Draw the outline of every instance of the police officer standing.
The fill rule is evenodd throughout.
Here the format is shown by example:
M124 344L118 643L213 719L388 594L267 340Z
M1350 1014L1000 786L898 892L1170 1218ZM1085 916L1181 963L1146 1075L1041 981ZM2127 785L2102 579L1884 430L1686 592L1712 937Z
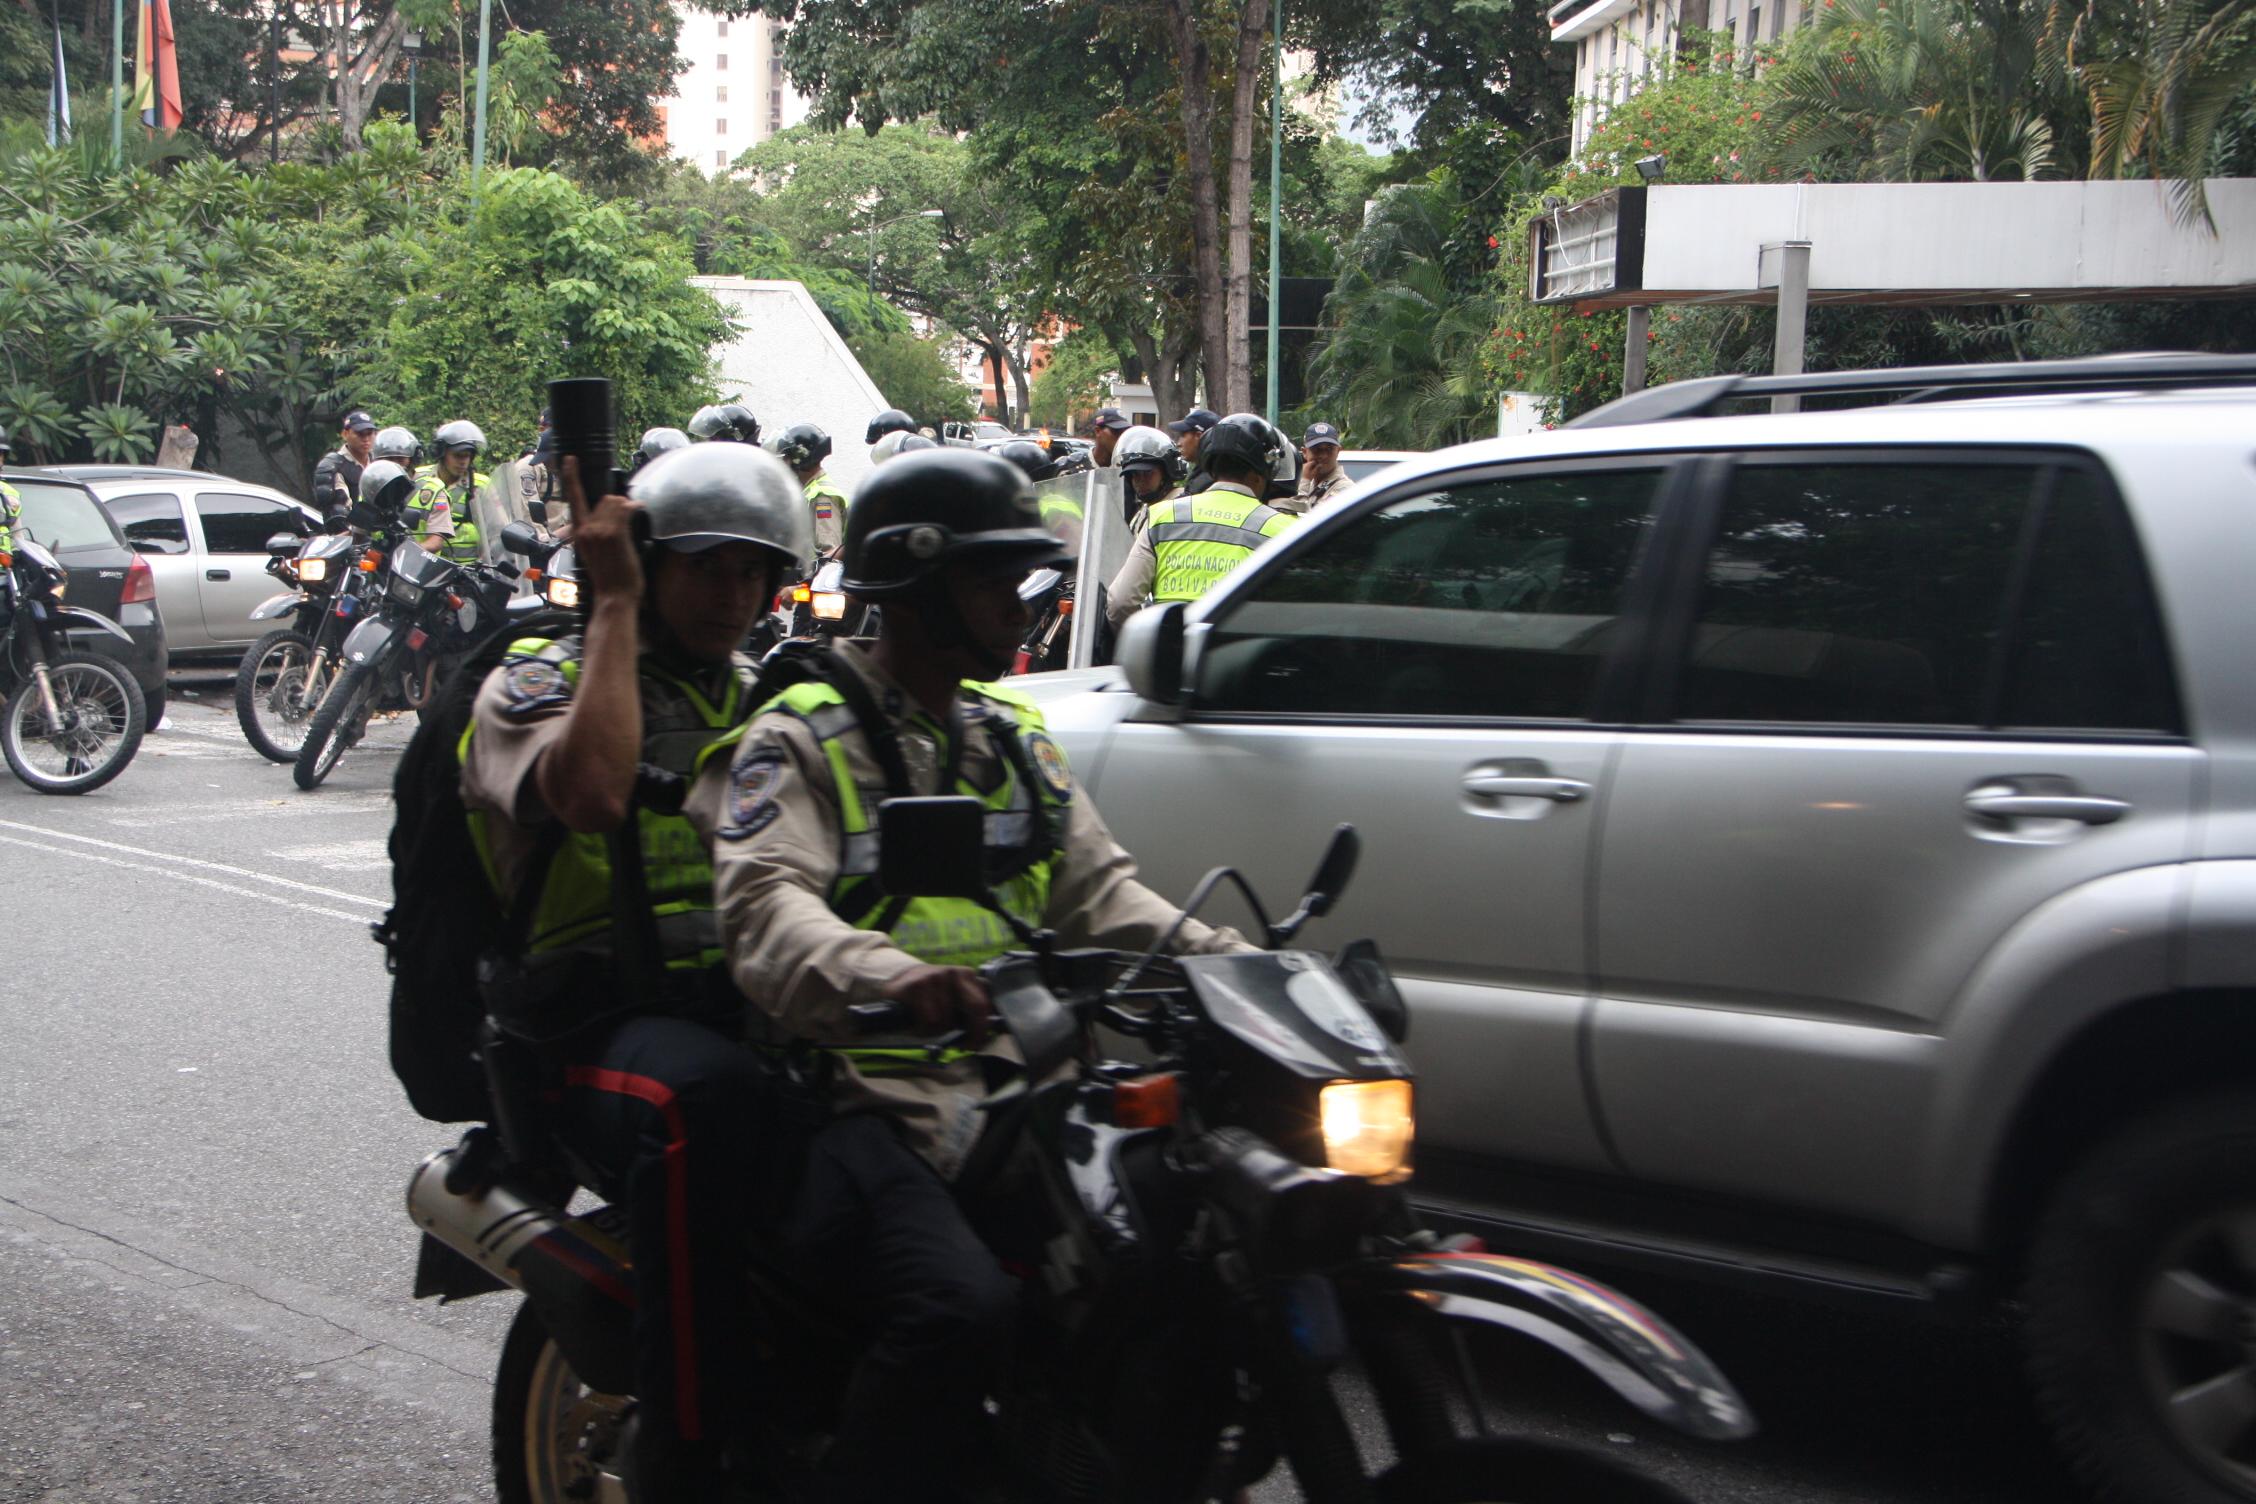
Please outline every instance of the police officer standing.
M722 967L709 859L689 823L641 803L638 764L687 777L704 747L744 721L757 671L736 649L755 617L809 550L804 501L784 467L760 450L732 444L687 446L652 459L621 496L585 499L571 458L561 468L589 611L582 633L517 642L478 692L461 785L482 853L510 912L529 916L526 963L488 995L497 1019L540 1046L566 1141L601 1177L597 1190L626 1204L636 1293L637 1498L648 1504L704 1504L724 1497L729 1428L745 1416L744 1369L754 1343L744 1270L765 1143L759 1066L740 1040L745 1012ZM616 959L633 953L628 938L613 934L614 853L638 855L649 907L653 976L640 999ZM632 521L640 513L648 541L636 545Z
M825 472L824 463L832 451L832 440L824 429L809 422L790 426L775 442L775 451L801 481L811 518L816 552L826 556L840 547L848 499Z
M1212 479L1201 462L1203 438L1220 420L1218 415L1204 408L1194 408L1181 419L1166 425L1169 433L1174 436L1188 472L1181 485L1184 495L1198 494L1212 484Z
M435 462L421 474L422 482L410 510L425 524L421 530L446 535L445 554L451 560L468 561L480 558L480 532L473 503L476 495L490 483L491 476L475 469L476 458L487 448L487 440L479 426L469 420L458 420L442 425L435 436ZM442 511L447 517L443 526L440 521Z
M361 472L370 461L378 426L368 413L356 409L344 417L339 448L326 454L318 461L314 472L313 503L327 518L341 517L359 494Z
M885 605L878 639L843 643L808 662L809 678L770 701L727 755L716 753L693 793L688 812L712 838L715 893L735 981L755 1006L795 1036L833 1046L842 1115L813 1139L781 1237L812 1279L874 1313L881 1331L856 1372L824 1468L838 1495L850 1500L920 1501L948 1495L984 1425L981 1402L1014 1313L1014 1286L968 1226L947 1189L984 1124L978 1102L1015 1070L1016 1050L988 1038L988 1000L975 967L1017 945L1004 921L971 900L890 897L879 888L873 831L879 803L899 795L968 794L988 806L986 854L1001 902L1026 924L1054 928L1060 945L1146 949L1178 922L1179 910L1134 880L1135 866L1090 805L1032 701L987 682L1008 669L1030 619L1017 587L1031 569L1061 561L1022 474L994 455L952 448L901 455L863 481L848 518L844 547L846 591ZM907 1033L888 1041L856 1040L847 1009L883 1000L907 1016ZM1245 948L1236 934L1183 919L1172 948L1199 953Z
M1206 491L1160 501L1148 509L1148 525L1136 541L1108 591L1107 618L1117 626L1142 606L1147 592L1153 602L1197 599L1271 537L1283 532L1296 517L1262 501L1283 455L1283 440L1265 421L1246 413L1220 420L1200 435L1199 458L1211 481Z
M1301 444L1304 457L1293 498L1277 498L1279 508L1304 514L1322 501L1349 489L1353 481L1340 466L1341 436L1336 426L1327 422L1309 424Z

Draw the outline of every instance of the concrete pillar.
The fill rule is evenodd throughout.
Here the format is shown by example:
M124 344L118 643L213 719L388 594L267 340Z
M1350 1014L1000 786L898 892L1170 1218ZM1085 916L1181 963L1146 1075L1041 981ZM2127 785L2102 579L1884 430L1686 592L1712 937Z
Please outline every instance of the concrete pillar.
M1803 373L1808 305L1810 242L1788 241L1762 247L1761 283L1777 287L1777 312L1773 375L1795 375ZM1772 412L1798 412L1799 396L1781 395L1772 398Z
M1647 352L1649 337L1650 307L1646 305L1633 305L1627 309L1625 341L1622 374L1622 391L1624 395L1643 390L1646 386Z

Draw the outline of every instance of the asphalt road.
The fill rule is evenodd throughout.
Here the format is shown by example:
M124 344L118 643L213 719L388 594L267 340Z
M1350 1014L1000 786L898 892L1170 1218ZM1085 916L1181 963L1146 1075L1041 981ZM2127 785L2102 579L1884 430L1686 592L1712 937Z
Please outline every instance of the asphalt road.
M222 680L182 675L166 729L109 788L71 800L0 784L0 1305L0 1502L487 1500L484 1429L487 1383L515 1297L491 1296L442 1309L408 1299L415 1242L400 1206L408 1171L449 1135L412 1115L384 1066L385 977L365 928L387 902L388 780L412 723L379 724L318 793L304 794L242 742ZM2022 1504L2075 1498L2020 1395L2004 1330L1946 1331L1834 1315L1649 1279L1618 1279L1721 1361L1766 1424L1761 1437L1729 1448L1676 1441L1548 1354L1481 1346L1497 1430L1579 1439L1662 1474L1698 1503ZM1265 1502L1294 1496L1282 1477L1258 1491Z

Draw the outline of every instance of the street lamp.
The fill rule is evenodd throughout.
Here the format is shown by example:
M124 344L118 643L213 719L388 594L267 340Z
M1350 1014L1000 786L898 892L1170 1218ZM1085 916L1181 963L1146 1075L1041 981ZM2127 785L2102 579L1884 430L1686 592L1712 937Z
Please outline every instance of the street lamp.
M410 129L420 140L417 122L419 117L417 92L419 59L424 48L424 39L419 30L410 29L403 35L401 49L409 61L410 108L408 114Z
M875 265L877 250L877 232L886 227L913 219L936 219L945 217L945 211L937 209L929 209L872 224L869 228L868 289L871 296L875 297Z

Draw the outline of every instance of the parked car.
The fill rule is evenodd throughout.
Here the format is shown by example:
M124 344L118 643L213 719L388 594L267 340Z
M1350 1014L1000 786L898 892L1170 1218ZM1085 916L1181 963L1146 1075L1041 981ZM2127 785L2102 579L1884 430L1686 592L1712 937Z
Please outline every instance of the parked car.
M266 572L268 538L289 531L305 537L321 527L322 519L314 509L274 489L199 471L133 466L88 464L56 467L54 472L85 483L117 522L129 544L152 568L174 655L183 657L240 654L266 629L249 618L252 610L275 592L274 582Z
M1426 458L1422 452L1413 451L1363 450L1343 450L1339 459L1340 466L1352 482L1360 483L1370 477L1399 463Z
M1410 1004L1421 1101L1416 1195L1429 1211L1514 1252L1689 1273L1778 1291L1972 1317L2016 1298L2041 1403L2074 1460L2112 1499L2256 1500L2256 795L2256 357L2162 357L1686 383L1645 392L1559 431L1462 446L1405 462L1262 548L1200 602L1149 607L1122 632L1120 668L1025 678L1111 825L1161 892L1183 894L1211 864L1238 862L1259 891L1283 891L1343 820L1363 832L1363 870L1324 940L1376 935ZM1917 395L1846 412L1708 416L1741 396Z
M141 690L150 727L164 716L169 661L166 628L150 564L134 552L87 485L47 469L10 469L4 478L22 496L21 530L50 549L70 573L64 595L69 604L86 607L119 623L133 639L128 643L97 627L73 627L69 632L72 647L115 658Z

